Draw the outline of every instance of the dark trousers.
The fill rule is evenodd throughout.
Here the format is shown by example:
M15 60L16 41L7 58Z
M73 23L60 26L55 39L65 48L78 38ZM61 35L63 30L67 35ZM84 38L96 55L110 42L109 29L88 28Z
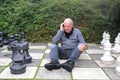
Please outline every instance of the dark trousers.
M53 44L51 47L50 52L50 61L53 63L59 63L59 59L65 59L72 60L74 62L77 60L82 52L81 50L80 52L78 48L74 49L64 49L60 47L57 45Z

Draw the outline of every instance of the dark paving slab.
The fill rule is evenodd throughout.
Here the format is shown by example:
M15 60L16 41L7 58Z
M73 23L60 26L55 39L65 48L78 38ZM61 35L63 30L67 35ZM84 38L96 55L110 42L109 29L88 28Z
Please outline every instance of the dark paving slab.
M36 79L41 80L72 80L71 77L70 73L67 71L61 68L62 69L54 70L50 71L45 69L44 67L40 67L40 68L37 74Z
M26 66L29 67L35 67L39 66L39 64L41 61L41 59L32 59L32 62L31 63L27 63Z
M44 54L44 57L42 58L46 59L50 59L50 54Z
M77 62L76 60L75 67L86 68L97 68L98 67L96 63L94 62L96 61L90 60L78 60Z
M95 60L99 60L103 55L104 54L89 54L90 57Z
M44 53L44 49L29 49L29 52L32 53Z
M115 68L103 68L103 69L108 76L109 76L111 80L120 80L120 75L117 75Z

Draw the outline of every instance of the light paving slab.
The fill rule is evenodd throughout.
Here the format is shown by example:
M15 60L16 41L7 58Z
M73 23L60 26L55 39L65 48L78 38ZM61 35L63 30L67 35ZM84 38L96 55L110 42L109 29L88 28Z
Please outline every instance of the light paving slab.
M33 60L34 59L42 59L42 58L44 54L42 53L29 53Z
M49 54L50 53L50 49L46 49L45 52L45 53Z
M74 68L72 72L73 78L73 79L84 80L84 79L91 80L89 79L96 80L110 80L107 76L103 71L102 69L98 68Z
M1 48L6 49L7 49L7 47L9 46L5 45Z
M26 72L22 74L14 75L16 74L11 74L10 69L8 66L0 75L0 79L18 79L16 80L21 79L30 79L34 78L35 73L37 69L37 67L26 67Z
M1 72L5 67L1 67L0 65L0 74Z
M89 54L103 54L104 52L104 50L96 49L89 49L85 51Z
M59 80L57 79L62 80L71 80L71 76L69 72L61 68L62 69L54 70L50 71L46 69L43 67L41 67L38 72L37 77L36 75L36 79L47 80L49 79L54 80Z
M113 64L105 64L101 62L103 61L99 60L95 60L96 63L101 67L115 67L119 65L119 63L115 61L114 62Z
M94 46L98 46L100 44L91 43L87 43L88 47L91 46L89 47Z
M0 52L5 53L12 53L12 51L7 51L9 50L5 49Z
M11 59L6 57L7 58L0 58L0 66L5 66L9 65L10 62L11 64L12 60Z
M82 53L79 58L80 59L91 60L91 58L88 54L84 53L85 54Z
M48 43L48 46L51 46L52 44L53 43Z

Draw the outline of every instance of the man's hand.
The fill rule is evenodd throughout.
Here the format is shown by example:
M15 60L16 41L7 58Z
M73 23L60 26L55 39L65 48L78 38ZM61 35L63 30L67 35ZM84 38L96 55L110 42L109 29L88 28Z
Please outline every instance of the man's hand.
M79 44L79 46L78 47L80 51L83 51L87 49L87 45L83 44Z
M63 28L64 24L65 23L61 23L60 28L63 32L64 29Z

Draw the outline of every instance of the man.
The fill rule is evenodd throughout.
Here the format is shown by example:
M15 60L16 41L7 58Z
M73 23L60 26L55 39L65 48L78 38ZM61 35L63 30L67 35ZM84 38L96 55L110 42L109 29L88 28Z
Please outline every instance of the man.
M87 49L87 46L81 33L79 29L73 27L73 23L72 19L68 18L66 18L62 24L61 23L60 29L57 33L53 38L51 49L50 54L50 63L45 64L45 68L49 70L58 69L62 67L63 68L70 72L71 72L74 66L75 62L79 57L82 52ZM61 64L59 62L59 58L62 59L67 59L67 61ZM59 41L61 43L61 47L58 46Z

